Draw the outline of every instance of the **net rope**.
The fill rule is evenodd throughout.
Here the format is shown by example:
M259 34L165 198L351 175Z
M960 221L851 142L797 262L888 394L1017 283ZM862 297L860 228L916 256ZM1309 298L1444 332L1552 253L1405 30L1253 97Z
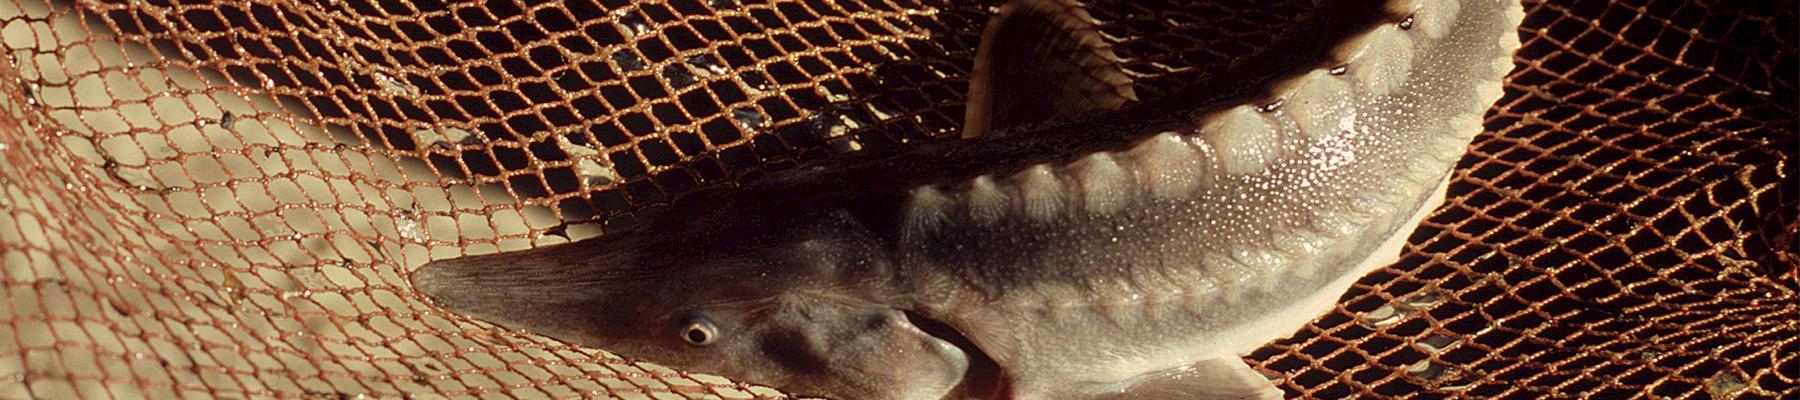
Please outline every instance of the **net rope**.
M0 398L480 397L740 398L781 395L774 389L641 363L468 319L433 307L409 287L406 275L429 260L569 242L625 228L676 196L854 152L891 151L956 137L971 59L990 5L924 0L578 0L551 3L328 0L210 2L0 0L0 297ZM1453 177L1448 200L1413 236L1401 262L1363 278L1328 316L1245 357L1292 397L1671 398L1792 398L1800 395L1800 145L1795 1L1575 1L1529 2L1514 73ZM1207 73L1268 43L1311 1L1211 2L1108 0L1087 4L1144 99Z

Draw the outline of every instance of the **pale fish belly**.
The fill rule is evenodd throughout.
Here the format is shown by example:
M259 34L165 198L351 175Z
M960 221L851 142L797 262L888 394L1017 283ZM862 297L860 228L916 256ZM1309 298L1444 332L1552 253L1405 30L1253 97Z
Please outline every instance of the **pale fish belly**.
M1016 397L1029 398L1071 390L1105 391L1143 374L1221 356L1233 356L1285 335L1322 313L1358 276L1392 261L1401 242L1423 214L1440 202L1443 179L1481 126L1482 115L1501 94L1500 80L1511 68L1510 53L1519 45L1515 29L1523 14L1516 0L1423 0L1389 5L1393 18L1331 46L1329 59L1280 81L1268 97L1208 113L1190 128L1153 134L1123 149L913 190L897 246L898 271L917 277L918 310L959 330L1008 373Z

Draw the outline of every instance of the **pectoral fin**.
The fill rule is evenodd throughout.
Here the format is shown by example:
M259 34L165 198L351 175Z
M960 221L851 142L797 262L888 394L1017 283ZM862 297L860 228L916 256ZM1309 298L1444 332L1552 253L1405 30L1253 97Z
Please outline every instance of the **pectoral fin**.
M964 137L971 138L1021 125L1073 117L1096 111L1113 109L1136 99L1129 76L1124 73L1120 60L1095 29L1093 19L1078 2L1070 0L1013 0L1004 5L985 27L977 52L965 116Z
M1097 400L1192 399L1198 400L1253 399L1281 399L1283 392L1262 376L1248 367L1242 360L1233 357L1210 359L1184 367L1152 374L1121 392L1098 397Z

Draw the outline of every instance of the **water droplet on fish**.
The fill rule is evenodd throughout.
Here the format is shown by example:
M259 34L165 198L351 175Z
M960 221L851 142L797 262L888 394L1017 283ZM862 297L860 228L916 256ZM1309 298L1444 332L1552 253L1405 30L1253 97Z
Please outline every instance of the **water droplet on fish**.
M1725 370L1714 376L1707 381L1707 391L1714 399L1722 399L1733 398L1743 391L1747 388L1746 379L1733 370Z
M852 129L859 129L874 125L876 121L875 121L866 113L857 110L843 115L843 119L846 125L847 126Z
M641 15L622 9L618 22L624 32L630 37L636 37L645 34L650 30L650 26Z
M622 176L601 157L601 152L597 149L587 146L574 143L566 136L557 136L556 140L559 147L572 158L576 160L574 166L575 171L584 183L590 186L596 186L609 185L622 180Z
M839 140L830 142L833 151L841 154L857 152L863 149L863 145L858 140L852 139L845 140Z
M680 89L692 85L697 82L696 77L682 64L669 64L662 69L661 75L665 78L664 81L673 89Z
M390 94L400 95L415 96L419 94L418 89L397 78L382 72L375 72L373 76L383 92ZM265 78L264 86L273 87L273 83Z
M1339 147L1324 148L1317 157L1313 157L1309 160L1322 172L1330 172L1349 165L1355 161L1356 157L1355 153L1347 149Z
M1149 65L1154 68L1162 71L1171 73L1184 72L1192 70L1195 67L1169 63L1162 61L1150 61Z
M23 95L27 101L27 104L31 106L39 106L39 101L35 94L41 89L40 84L34 82L24 86Z
M928 136L946 134L959 131L960 127L943 118L926 118L922 115L914 115L914 121L919 124L923 131ZM899 139L901 143L908 143L916 139L910 136L903 136Z
M762 128L766 125L767 121L760 113L753 109L748 107L739 107L731 110L731 115L734 121L740 127L753 130Z
M846 89L837 87L837 85L821 85L817 90L821 96L826 98L827 101L835 103L847 101L851 99L850 93Z
M245 294L245 285L237 278L236 274L229 271L224 271L221 283L222 297L228 307L235 309L240 303Z
M469 338L479 343L490 345L507 343L509 341L490 330L479 328L467 328L462 332Z
M1433 334L1415 343L1415 347L1424 352L1434 354L1440 354L1450 346L1458 342L1453 338L1438 334Z
M1446 391L1460 391L1468 389L1474 386L1474 383L1460 383L1462 384L1446 385L1437 387L1437 390Z
M444 127L442 128L432 128L417 130L413 132L416 141L419 145L434 147L446 150L452 150L454 145L467 144L472 144L478 141L477 137L474 133L464 129L452 127Z
M597 158L588 158L577 161L575 165L576 172L588 186L600 186L609 185L622 180L622 176L614 169L599 162Z
M1423 360L1406 367L1406 373L1416 378L1424 380L1435 380L1454 373L1454 368L1446 365L1436 363L1429 360Z
M136 312L136 308L129 303L118 298L108 298L108 304L113 312L121 316L130 316Z
M623 71L636 71L644 69L646 66L645 60L636 54L630 51L617 51L611 57L615 65Z
M582 157L598 155L599 151L591 147L575 143L566 136L557 136L555 139L559 148L572 157Z
M881 101L868 103L866 106L867 111L878 121L887 121L892 119L903 112L887 102L882 102Z
M700 76L709 77L723 74L729 70L711 56L705 55L694 55L686 58L684 61L694 69Z
M1362 316L1363 321L1372 326L1381 326L1390 325L1403 319L1406 314L1391 305L1382 305L1382 306L1368 312Z
M829 113L823 113L812 116L810 124L816 135L822 138L830 138L842 136L849 129L840 117Z
M744 85L747 91L751 94L761 94L771 89L772 85L762 74L752 71L746 71L740 75L740 80Z
M1399 22L1398 27L1403 30L1409 30L1413 27L1415 19L1414 15L1409 15Z
M1347 71L1347 65L1339 65L1329 69L1327 72L1332 75L1344 75Z
M1256 107L1256 111L1266 113L1275 111L1279 109L1282 104L1283 100L1281 99L1276 99L1275 101Z
M1105 29L1101 29L1096 31L1104 40L1110 43L1116 43L1125 42L1133 37L1117 32L1112 32Z
M1443 301L1443 297L1435 291L1428 291L1403 298L1402 301L1407 305L1417 308L1428 308L1437 305Z
M418 216L416 212L409 210L402 210L395 215L396 230L399 236L404 239L411 240L422 240L425 236L421 222L417 218Z

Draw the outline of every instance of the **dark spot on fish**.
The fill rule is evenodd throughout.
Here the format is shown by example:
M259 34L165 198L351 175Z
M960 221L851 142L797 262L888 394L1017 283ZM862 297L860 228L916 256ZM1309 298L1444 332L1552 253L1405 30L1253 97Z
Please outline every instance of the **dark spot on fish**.
M1414 15L1409 15L1398 23L1398 27L1403 30L1409 30L1413 27L1415 18Z
M821 357L818 350L809 344L807 336L803 333L789 329L778 329L770 332L759 340L759 346L762 351L783 367L797 374L817 374L822 375L830 372L827 360Z
M110 310L122 317L131 315L136 311L135 307L119 298L109 298L108 303Z
M566 239L570 238L567 232L568 227L565 223L545 230L541 234L545 236L557 236Z
M1256 111L1266 113L1275 111L1279 109L1283 103L1283 99L1277 99L1269 103L1258 107L1257 106Z

